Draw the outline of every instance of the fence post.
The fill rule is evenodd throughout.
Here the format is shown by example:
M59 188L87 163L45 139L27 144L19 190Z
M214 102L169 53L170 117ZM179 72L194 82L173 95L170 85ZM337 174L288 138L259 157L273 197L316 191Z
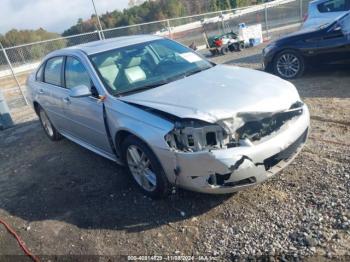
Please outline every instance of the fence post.
M299 0L300 6L300 21L302 22L304 17L303 10L303 0Z
M6 51L0 42L0 47L2 50L4 54L6 60L13 76L20 92L24 101L25 101L26 106L27 105L29 104L26 98L19 82L17 78L13 68Z
M105 39L104 31L102 29L100 32L100 36L102 40L106 40Z
M266 3L265 6L265 29L267 34L267 38L269 38L269 32L268 17L268 9Z
M101 34L101 31L99 30L97 30L98 35L99 39L99 40L103 40L103 38Z
M225 34L226 33L225 30L225 25L223 13L224 12L220 11L220 15L222 28L222 33Z
M172 36L172 32L169 18L167 21L168 32L170 40L171 39L174 38Z

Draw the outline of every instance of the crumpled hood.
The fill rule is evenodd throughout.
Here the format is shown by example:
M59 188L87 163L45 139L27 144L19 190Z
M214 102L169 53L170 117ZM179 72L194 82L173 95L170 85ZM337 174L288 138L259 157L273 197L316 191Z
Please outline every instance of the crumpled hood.
M177 81L149 90L120 98L123 101L141 105L163 111L181 118L187 118L198 119L213 123L223 119L232 118L241 113L273 113L288 110L292 104L300 100L298 93L294 86L290 83L275 76L260 71L225 65L218 65L210 69Z

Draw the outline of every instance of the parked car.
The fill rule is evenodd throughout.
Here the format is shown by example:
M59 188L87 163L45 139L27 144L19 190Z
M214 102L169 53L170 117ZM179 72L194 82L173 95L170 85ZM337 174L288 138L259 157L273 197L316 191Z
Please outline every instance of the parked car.
M304 16L304 22L302 27L303 29L310 28L317 28L322 25L330 23L337 19L339 17L343 15L350 10L350 0L316 0L310 2L308 8L308 13Z
M322 64L326 64L338 62L345 62L350 61L350 34L349 30L350 22L350 11L343 16L332 23L320 27L314 30L302 30L282 38L269 44L263 51L264 66L266 71L272 72L281 77L287 79L297 78L303 75L304 71L307 66L314 67Z
M166 196L173 187L177 186L201 192L218 194L235 192L258 184L279 172L288 165L301 149L307 137L309 124L309 110L301 100L296 89L291 83L266 73L249 69L214 64L187 47L166 38L145 35L124 37L99 41L68 48L53 52L46 57L36 72L28 78L29 99L35 110L48 137L55 141L65 137L92 151L120 164L125 164L139 187L147 196L156 197Z

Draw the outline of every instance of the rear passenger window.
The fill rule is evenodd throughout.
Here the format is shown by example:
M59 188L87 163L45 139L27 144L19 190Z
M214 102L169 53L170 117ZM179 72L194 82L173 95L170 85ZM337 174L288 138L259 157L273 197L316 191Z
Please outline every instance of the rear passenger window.
M62 86L61 79L61 73L62 69L63 57L54 57L56 58L52 58L47 61L45 69L44 78L45 82L51 84L59 86Z
M330 0L328 1L327 1L318 5L318 8L319 12L323 13L332 12L338 12L345 11L349 10L348 0Z
M44 65L41 65L41 66L37 72L36 75L36 80L39 81L43 81L43 75L44 69Z
M91 88L91 81L88 73L83 65L80 61L76 59L71 57L67 57L66 64L65 76L66 82L66 88L70 89L80 85L84 85L90 88Z

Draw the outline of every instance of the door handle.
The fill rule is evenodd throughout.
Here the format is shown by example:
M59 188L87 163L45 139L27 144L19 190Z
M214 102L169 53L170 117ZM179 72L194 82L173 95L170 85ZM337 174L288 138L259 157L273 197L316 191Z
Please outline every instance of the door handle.
M44 90L42 88L40 89L39 90L39 94L44 94Z
M71 102L70 98L69 97L65 97L64 99L63 97L63 101L67 104L70 104Z

